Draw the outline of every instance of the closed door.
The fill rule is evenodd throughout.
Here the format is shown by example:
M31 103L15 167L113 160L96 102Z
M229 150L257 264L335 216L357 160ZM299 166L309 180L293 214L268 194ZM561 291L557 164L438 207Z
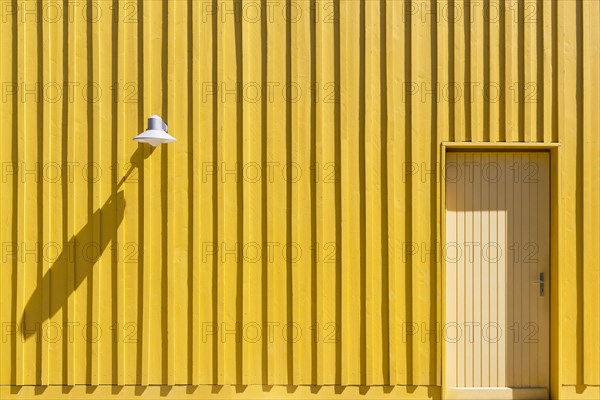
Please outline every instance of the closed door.
M445 172L446 208L446 240L444 251L446 269L445 290L445 309L446 323L443 330L445 343L445 379L449 397L462 398L547 398L549 385L549 317L550 221L549 154L545 152L448 152Z

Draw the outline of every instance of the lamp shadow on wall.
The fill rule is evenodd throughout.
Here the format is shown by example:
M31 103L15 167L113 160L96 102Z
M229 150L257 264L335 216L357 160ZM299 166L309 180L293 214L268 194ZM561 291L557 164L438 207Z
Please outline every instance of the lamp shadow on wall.
M116 237L117 231L123 220L125 205L124 190L118 190L135 169L142 166L142 161L155 151L153 147L145 151L144 147L151 147L144 145L140 145L130 158L130 166L128 170L117 184L111 188L112 194L100 208L90 214L86 223L67 243L63 244L61 252L51 266L38 283L37 287L25 305L19 326L22 336L26 339L37 333L41 333L41 325L67 306L68 299L81 284L92 275L93 269L111 241ZM72 274L73 285L68 285L61 291L54 291L49 295L53 280L66 282L70 269ZM44 304L44 293L46 293L48 304ZM25 327L36 327L30 330Z

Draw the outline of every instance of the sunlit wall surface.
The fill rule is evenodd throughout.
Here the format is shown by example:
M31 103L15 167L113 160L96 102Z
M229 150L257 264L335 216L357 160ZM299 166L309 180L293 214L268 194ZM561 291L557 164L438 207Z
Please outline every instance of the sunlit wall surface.
M388 390L395 396L438 397L442 374L440 211L441 142L559 142L558 256L557 321L553 321L553 383L566 393L600 394L600 3L594 0L550 1L509 0L441 1L364 0L268 1L1 1L0 35L0 166L1 317L0 380L2 396L22 393L7 386L52 385L338 385L336 392L305 392L312 395L344 396L344 386L410 386ZM152 149L132 141L152 114L163 116L177 142Z

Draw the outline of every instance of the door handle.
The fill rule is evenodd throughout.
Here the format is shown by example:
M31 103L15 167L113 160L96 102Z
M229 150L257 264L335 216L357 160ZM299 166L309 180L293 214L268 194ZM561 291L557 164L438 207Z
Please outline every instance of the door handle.
M539 274L539 280L534 281L533 283L539 284L539 294L540 296L544 296L544 274L545 273L541 272Z

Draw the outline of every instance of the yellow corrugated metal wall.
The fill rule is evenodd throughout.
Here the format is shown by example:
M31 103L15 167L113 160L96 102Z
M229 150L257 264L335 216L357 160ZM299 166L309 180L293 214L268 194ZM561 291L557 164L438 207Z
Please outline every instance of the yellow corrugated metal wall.
M493 0L467 1L329 0L100 1L2 0L0 36L1 107L0 112L0 240L2 244L0 385L92 384L441 385L440 359L441 267L434 254L439 233L440 192L437 177L441 141L560 142L559 265L560 275L558 336L560 385L600 385L600 138L600 5L599 1ZM131 141L153 113L164 117L178 142L150 150Z

